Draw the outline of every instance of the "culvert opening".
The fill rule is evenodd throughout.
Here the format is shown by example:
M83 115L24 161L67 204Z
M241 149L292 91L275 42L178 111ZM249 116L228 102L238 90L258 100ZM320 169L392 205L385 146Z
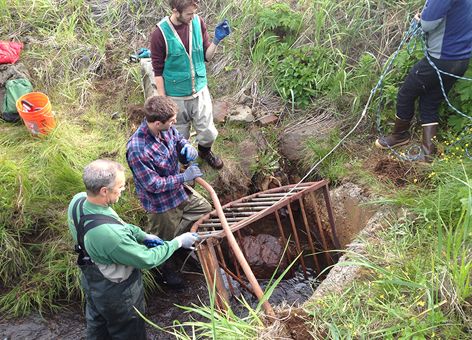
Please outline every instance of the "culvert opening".
M342 249L337 233L334 214L326 180L281 187L250 195L229 203L222 207L224 215L240 249L261 288L264 289L287 269L286 274L277 286L269 300L270 304L279 305L284 302L290 304L303 302L310 297L316 284L315 278L321 281L327 274L331 266L336 263L339 257L338 250ZM229 244L220 218L216 210L203 217L193 225L192 231L197 232L205 239L198 247L197 252L209 289L216 288L216 302L221 308L242 296L249 302L257 303L254 290L234 249Z

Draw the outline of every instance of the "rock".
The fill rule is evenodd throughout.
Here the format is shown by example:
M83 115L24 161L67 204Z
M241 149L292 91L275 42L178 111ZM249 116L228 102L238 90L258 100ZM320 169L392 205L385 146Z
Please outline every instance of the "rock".
M280 138L280 152L283 156L291 161L297 162L303 160L306 154L305 149L306 141L311 138L314 138L318 140L322 140L327 138L333 129L337 127L338 123L329 112L323 112L323 113L310 117L306 117L305 119L296 121L286 127Z
M264 126L276 124L279 118L278 117L278 116L271 114L264 116L261 118L257 120L257 121L260 126Z
M251 268L258 279L269 279L281 261L284 250L281 240L278 238L268 234L259 234L255 236L244 236L241 240L241 247ZM288 266L284 258L280 264L279 271L283 271Z
M231 110L231 114L229 117L229 121L239 122L243 122L248 123L253 122L255 118L254 117L252 113L252 111L250 107L245 105L237 105Z
M231 106L233 105L229 102L224 100L215 100L213 104L213 119L215 123L223 123L228 115L230 114Z

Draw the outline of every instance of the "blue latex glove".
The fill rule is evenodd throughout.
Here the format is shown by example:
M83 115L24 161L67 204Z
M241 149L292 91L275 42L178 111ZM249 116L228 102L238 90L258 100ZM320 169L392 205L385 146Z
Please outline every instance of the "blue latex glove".
M157 235L148 234L147 235L143 241L143 244L149 248L155 247L164 244L163 240L156 236Z
M195 242L200 240L200 239L197 233L186 232L186 233L180 235L175 238L176 239L177 239L182 248L189 249L194 249L193 245Z
M191 145L189 144L185 144L183 148L181 150L180 154L185 157L186 161L186 163L188 163L195 160L197 158L198 154L197 150Z
M149 49L145 48L140 48L137 54L139 58L150 58L151 54Z
M200 177L204 174L202 172L196 164L193 164L185 170L183 174L184 178L184 182L192 181L193 180L198 177Z
M213 39L213 44L218 45L220 41L226 37L231 33L231 29L230 27L227 19L225 19L217 25L215 29L215 35Z

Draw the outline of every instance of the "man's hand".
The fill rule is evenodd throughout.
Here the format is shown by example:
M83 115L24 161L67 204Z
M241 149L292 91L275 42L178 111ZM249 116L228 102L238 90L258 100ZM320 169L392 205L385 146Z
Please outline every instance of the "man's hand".
M141 58L149 58L151 57L150 50L146 48L140 48L138 52L137 53L138 57Z
M182 248L189 249L194 249L193 245L195 242L200 240L200 239L197 233L186 232L186 233L180 235L174 238L178 240L179 244Z
M193 164L185 170L183 174L184 178L184 182L192 181L193 180L198 177L201 177L203 174L197 165Z
M215 36L213 40L214 45L218 45L220 41L224 39L226 37L231 33L231 29L227 20L228 19L225 19L216 26L215 31Z
M421 13L419 12L415 14L414 19L418 22L420 22L421 18Z
M189 144L185 144L183 148L181 150L180 154L185 157L186 163L188 163L195 160L197 158L198 154L197 150L191 145Z
M151 234L146 234L146 236L143 241L143 244L149 248L155 247L164 244L163 240L158 237L158 236Z

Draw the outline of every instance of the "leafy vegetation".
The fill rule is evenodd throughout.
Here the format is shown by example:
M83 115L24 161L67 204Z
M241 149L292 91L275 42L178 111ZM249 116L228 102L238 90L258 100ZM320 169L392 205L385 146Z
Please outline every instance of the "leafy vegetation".
M128 55L147 44L147 35L165 11L163 1L108 0L104 1L0 1L0 36L27 41L21 60L29 69L35 88L49 95L59 125L53 133L41 139L31 138L22 125L0 124L0 312L5 316L26 315L32 311L59 310L59 300L76 300L81 298L75 261L66 227L65 210L72 195L82 190L81 173L85 164L98 157L108 157L124 163L124 147L136 117L126 116L128 104L143 104L139 66L127 63ZM378 239L380 243L368 245L368 255L363 258L351 253L351 261L365 267L369 274L365 280L357 282L340 296L329 296L305 306L309 330L318 338L466 338L470 332L471 278L471 162L463 156L471 144L469 120L450 113L445 106L438 146L442 154L425 176L395 192L389 192L382 183L374 183L371 188L385 197L384 203L407 208L411 213L404 220L394 220ZM212 66L212 93L216 96L235 93L250 95L256 83L260 93L281 96L294 118L328 100L346 126L356 120L389 55L394 51L407 22L424 1L355 1L303 0L295 2L246 0L225 2L213 0L202 2L202 16L208 19L209 30L223 17L228 17L234 30L221 48L226 50ZM418 45L414 51L401 51L385 81L382 98L378 98L352 143L361 146L336 152L321 165L316 175L337 182L357 171L366 171L360 167L351 171L347 164L367 155L359 155L371 136L377 104L381 101L382 124L393 117L396 90L413 63L422 56ZM218 315L213 307L186 306L185 310L207 317L208 322L190 322L185 325L215 339L227 334L242 338L253 338L263 327L260 311L248 308L248 318L231 313ZM250 137L246 128L227 125L221 128L216 150L235 163L245 156L237 146ZM269 148L248 166L251 172L267 175L278 169L281 155L270 147L277 145L277 135L284 128L283 121L280 128L269 132ZM309 168L338 142L347 129L344 125L323 140L312 139L307 144L303 169ZM145 216L133 194L132 182L116 209L123 218L138 225L145 225ZM468 113L472 104L469 83L459 81L450 95L453 104ZM156 288L151 275L146 274L148 288ZM173 334L181 338L194 337L182 331ZM218 173L209 171L209 180L214 181Z

